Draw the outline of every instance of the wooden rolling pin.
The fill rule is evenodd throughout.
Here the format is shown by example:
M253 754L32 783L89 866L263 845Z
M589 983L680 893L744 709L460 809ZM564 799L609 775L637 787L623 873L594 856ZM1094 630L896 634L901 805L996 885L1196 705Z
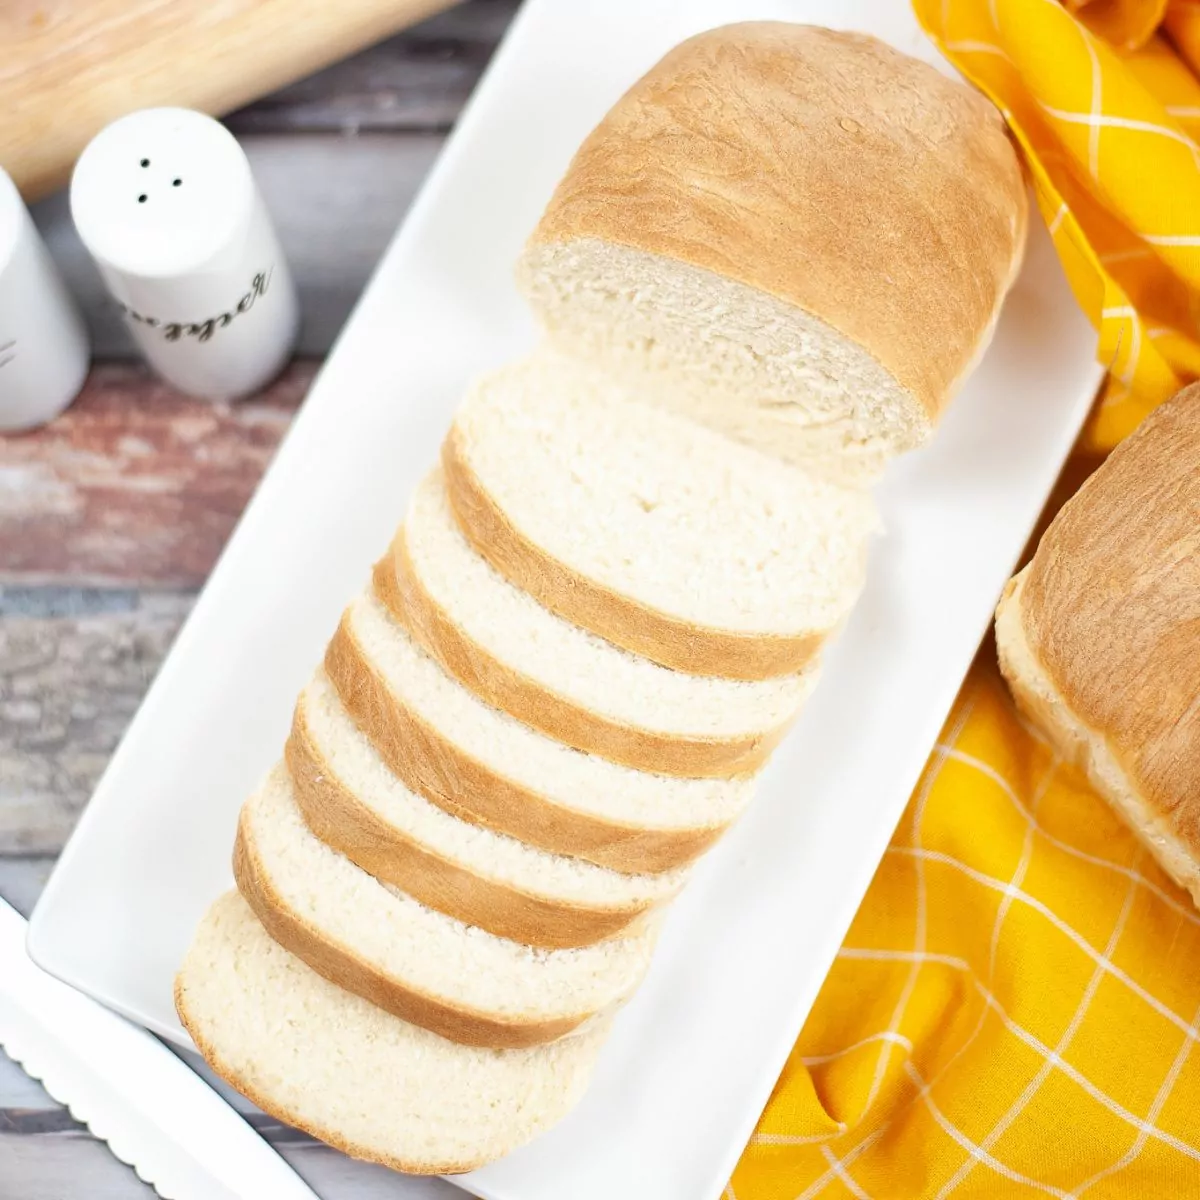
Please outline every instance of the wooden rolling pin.
M218 116L330 64L450 4L454 0L0 0L0 162L30 201L64 184L83 146L110 120L140 107L177 104Z

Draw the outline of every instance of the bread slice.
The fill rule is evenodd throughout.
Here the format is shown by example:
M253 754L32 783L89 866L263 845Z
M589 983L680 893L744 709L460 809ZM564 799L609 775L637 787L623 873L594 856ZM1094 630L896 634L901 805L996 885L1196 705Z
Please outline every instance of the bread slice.
M1200 385L1192 385L1153 412L1109 457L1050 523L1029 565L1008 586L997 614L996 631L1001 667L1020 706L1042 727L1064 757L1083 766L1096 789L1144 842L1165 870L1200 902L1200 591Z
M643 382L645 396L784 460L848 476L874 475L890 456L924 441L990 339L1001 304L1021 263L1027 222L1026 190L1018 160L996 108L973 89L867 35L776 22L756 22L709 30L677 46L626 93L580 147L534 232L519 267L518 279L540 322L559 346Z
M447 492L458 522L475 548L511 582L569 621L657 663L689 673L755 681L802 670L848 613L864 582L867 537L877 524L870 496L809 476L679 417L635 402L601 373L545 349L519 364L500 369L477 382L461 406L442 450Z
M326 978L400 1017L451 1040L471 1045L511 1048L547 1042L568 1033L596 1013L609 1010L629 996L646 971L657 931L650 923L632 935L577 949L537 949L498 937L433 910L371 876L319 840L306 825L297 806L288 772L280 765L243 807L234 854L234 870L239 889L272 937Z
M265 1112L351 1155L411 1174L446 1174L467 1171L505 1155L560 1120L582 1097L607 1028L605 1021L593 1021L573 1036L535 1048L497 1051L459 1045L401 1020L327 981L271 939L240 896L234 891L216 900L202 921L175 981L175 1004L180 1018L200 1053L218 1074Z
M455 521L438 471L421 482L390 554L376 566L375 592L444 668L488 702L563 742L636 768L680 776L733 775L761 766L813 688L816 671L751 682L684 674L627 651L559 617L502 577L467 541Z
M323 670L309 684L298 701L285 756L298 804L311 831L374 877L394 885L427 906L505 938L532 945L556 948L589 945L618 933L674 896L686 880L686 869L651 875L624 875L576 858L555 855L456 817L410 790L391 772L345 710Z
M455 815L552 852L576 857L628 874L667 872L692 861L716 840L753 795L753 779L680 779L640 772L573 749L494 709L450 676L422 650L375 596L367 592L349 606L325 656L325 669L343 704L392 770L408 787Z

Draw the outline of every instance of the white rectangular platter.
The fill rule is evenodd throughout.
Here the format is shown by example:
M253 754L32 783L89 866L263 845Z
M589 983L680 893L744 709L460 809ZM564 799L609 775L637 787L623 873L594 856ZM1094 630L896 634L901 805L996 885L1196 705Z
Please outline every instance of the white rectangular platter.
M576 145L622 90L674 43L699 29L753 15L872 31L907 51L935 60L903 0L529 0L348 325L85 813L32 919L31 953L47 969L170 1039L184 1040L172 1010L172 976L205 905L231 882L229 855L239 803L281 750L294 700L347 602L390 537L415 482L433 461L450 413L470 376L526 350L534 336L511 282L511 264ZM1098 382L1094 334L1072 300L1040 225L990 351L958 399L933 447L893 467L879 494L888 532L874 547L869 585L850 624L831 652L819 691L770 768L755 806L705 863L673 911L647 982L618 1020L587 1099L558 1129L506 1160L457 1182L493 1200L710 1200L721 1192L861 899L986 627L995 601L1077 432Z

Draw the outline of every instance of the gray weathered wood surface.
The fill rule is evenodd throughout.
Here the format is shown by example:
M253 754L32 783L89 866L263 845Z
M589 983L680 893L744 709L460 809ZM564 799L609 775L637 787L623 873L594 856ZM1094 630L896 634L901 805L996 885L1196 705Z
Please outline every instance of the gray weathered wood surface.
M102 770L290 421L319 363L425 175L516 7L516 0L471 1L235 115L229 122L242 138L298 279L305 316L300 359L264 394L235 407L214 407L175 396L130 360L129 343L72 231L62 195L41 203L34 215L88 314L98 361L84 394L60 421L36 434L0 439L0 895L27 915ZM0 1052L0 1200L136 1200L153 1194ZM405 1179L351 1160L256 1114L260 1130L326 1200L448 1200L461 1193L440 1181Z

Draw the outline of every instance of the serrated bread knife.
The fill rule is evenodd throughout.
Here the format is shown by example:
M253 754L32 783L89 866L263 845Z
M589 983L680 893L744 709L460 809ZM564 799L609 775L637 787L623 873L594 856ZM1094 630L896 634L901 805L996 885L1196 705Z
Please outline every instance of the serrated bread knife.
M40 970L25 951L26 921L0 898L0 1046L96 1136L166 1200L318 1200L290 1168L214 1090L150 1034Z

